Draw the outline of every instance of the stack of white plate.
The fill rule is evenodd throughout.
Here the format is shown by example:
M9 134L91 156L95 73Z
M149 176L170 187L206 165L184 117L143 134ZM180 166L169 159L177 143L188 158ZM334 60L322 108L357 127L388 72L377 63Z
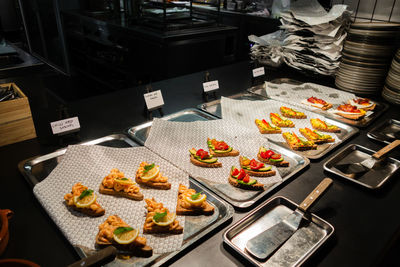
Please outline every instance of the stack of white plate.
M368 23L353 23L350 27L342 52L342 59L339 70L336 75L336 86L343 90L358 94L376 94L381 91L385 82L385 78L394 54L399 45L400 24L396 23L374 22Z
M382 96L388 101L396 104L400 104L400 47L392 61L391 67L386 78L386 82L384 87L383 89Z

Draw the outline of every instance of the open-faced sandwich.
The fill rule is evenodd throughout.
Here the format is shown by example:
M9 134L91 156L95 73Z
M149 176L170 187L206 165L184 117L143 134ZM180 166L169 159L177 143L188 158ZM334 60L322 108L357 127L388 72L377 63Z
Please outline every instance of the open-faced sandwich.
M168 182L168 178L162 175L160 171L160 167L154 164L155 163L150 164L146 162L142 162L139 167L136 174L136 179L135 179L138 184L142 184L153 188L167 190L171 188L171 184Z
M359 109L355 106L353 106L349 104L342 104L344 105L340 105L334 112L336 114L348 119L357 120L362 118L366 115L366 111L363 109Z
M287 127L291 128L296 126L294 124L291 120L287 119L282 119L280 115L276 113L270 113L270 117L272 124L273 124L279 127Z
M292 149L298 151L303 151L308 150L317 149L317 145L312 141L310 141L302 137L298 137L295 133L286 132L282 134L287 143L290 147Z
M265 164L254 159L250 159L246 157L240 155L239 159L240 163L240 167L248 174L252 176L262 177L266 177L273 176L276 174L276 170L272 170L271 166L266 166Z
M329 124L324 121L321 120L321 119L315 118L317 119L310 119L311 124L314 129L321 131L327 132L340 133L341 131L341 130L338 126Z
M318 144L334 142L335 140L331 135L325 134L316 130L312 130L306 127L307 128L300 128L299 130L301 134L309 140L315 142L313 143Z
M152 256L153 252L151 247L145 244L147 241L145 237L139 236L139 230L133 228L123 221L118 215L112 215L108 217L106 221L99 226L99 231L96 237L96 244L100 246L106 246L113 245L118 249L125 252L130 252L132 255L140 257L148 257Z
M255 122L261 134L275 134L280 133L282 132L281 128L277 127L276 127L272 125L264 119L262 120L256 119Z
M162 203L158 203L154 198L151 199L145 199L147 206L146 205L147 211L145 222L143 228L143 233L153 234L162 233L175 234L179 234L183 233L183 227L179 223L179 222L176 218L176 214L171 212L165 207L164 207Z
M268 150L264 147L260 147L259 151L257 156L260 161L266 163L279 167L287 167L289 166L289 162L284 160L284 159L281 154L275 153L274 151L270 150Z
M143 193L139 192L139 188L132 179L125 177L124 173L119 171L118 169L114 168L110 172L103 180L100 186L99 191L100 193L110 195L123 197L135 200L143 200Z
M242 189L251 190L261 191L264 190L264 185L260 183L258 183L256 179L254 179L250 178L249 174L246 173L244 169L239 169L234 166L232 166L228 180L230 184L234 186Z
M91 216L101 216L105 214L105 209L101 207L97 201L97 197L93 190L89 189L85 186L80 183L76 183L72 188L71 193L67 193L64 197L67 206L73 208L73 209L88 215Z
M313 97L311 97L307 99L302 100L301 103L306 105L311 106L322 109L323 110L327 110L331 108L332 106L332 104L327 102L323 100L312 96Z
M291 108L282 106L281 108L280 106L280 111L283 116L288 118L303 119L307 118L307 116L302 112L295 110Z
M190 159L191 163L197 166L211 168L222 167L222 163L218 162L218 159L212 155L211 155L206 151L202 149L197 150L193 148L189 150L190 154Z
M207 142L209 149L211 155L218 157L237 156L239 155L239 151L234 149L228 145L223 141L217 141L216 139L212 139L208 138L207 141Z
M348 101L348 105L349 104L353 106L355 106L359 109L362 109L366 111L370 110L374 110L374 109L376 106L377 105L369 100L371 99L365 98L355 98L357 99L352 99Z
M201 192L196 192L196 190L188 188L180 183L178 191L178 197L176 211L176 215L210 215L214 213L214 207L206 201L207 196Z

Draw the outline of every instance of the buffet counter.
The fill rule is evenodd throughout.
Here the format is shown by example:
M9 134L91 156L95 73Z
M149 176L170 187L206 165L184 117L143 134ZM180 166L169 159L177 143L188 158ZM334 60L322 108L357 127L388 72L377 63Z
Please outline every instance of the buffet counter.
M166 263L173 266L246 266L250 264L242 257L223 243L223 234L228 227L245 216L260 204L275 196L282 196L299 204L326 176L333 178L333 185L319 201L311 208L311 212L329 222L335 229L333 236L305 263L311 266L352 266L387 265L393 260L392 250L398 240L400 221L395 211L396 203L400 202L400 186L398 173L382 188L374 191L365 189L343 179L324 172L323 164L339 151L336 147L320 160L312 160L309 167L305 169L264 197L249 209L236 210L233 219L209 233ZM1 258L24 258L35 262L43 266L64 266L79 260L78 255L32 193L32 188L18 171L17 164L26 159L52 152L63 146L46 144L43 136L38 134L38 138L6 146L0 148L0 157L2 161L2 193L0 197L1 209L11 209L15 213L10 222L10 242ZM79 135L81 141L86 141L115 133L123 133L129 128L147 121L143 111L145 86L141 86L81 100L66 104L70 114L78 115L81 127ZM162 89L165 105L163 110L166 115L188 108L194 108L203 103L202 96L202 85L204 78L204 71L151 84L154 90ZM228 96L242 92L251 86L251 64L247 61L210 70L211 80L218 79L220 88L218 94ZM383 145L368 138L367 132L382 122L389 119L400 119L399 108L391 104L389 109L369 126L359 130L359 134L342 143L339 149L350 144L358 144L374 150L379 150ZM275 78L289 78L332 86L333 80L329 78L314 78L305 76L291 69L283 68L278 70L266 70L268 80ZM50 127L48 122L37 123L39 117L51 111L33 107L32 111L37 128ZM400 155L399 151L394 151L391 156L398 159ZM37 129L39 133L47 129ZM380 97L374 100L383 101Z

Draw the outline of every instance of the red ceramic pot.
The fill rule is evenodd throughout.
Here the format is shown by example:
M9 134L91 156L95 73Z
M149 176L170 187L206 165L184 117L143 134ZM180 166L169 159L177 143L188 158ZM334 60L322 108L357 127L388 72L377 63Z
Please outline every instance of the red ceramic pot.
M3 253L7 245L9 238L8 224L8 220L12 217L13 213L12 211L8 209L3 209L5 210L0 210L0 255Z

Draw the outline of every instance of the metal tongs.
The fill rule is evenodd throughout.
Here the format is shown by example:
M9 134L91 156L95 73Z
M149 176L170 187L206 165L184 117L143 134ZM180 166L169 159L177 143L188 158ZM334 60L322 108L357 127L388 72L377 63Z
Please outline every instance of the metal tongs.
M14 91L13 89L12 91L12 86L10 85L7 87L0 87L0 102L8 100L11 100L17 98L17 96Z

